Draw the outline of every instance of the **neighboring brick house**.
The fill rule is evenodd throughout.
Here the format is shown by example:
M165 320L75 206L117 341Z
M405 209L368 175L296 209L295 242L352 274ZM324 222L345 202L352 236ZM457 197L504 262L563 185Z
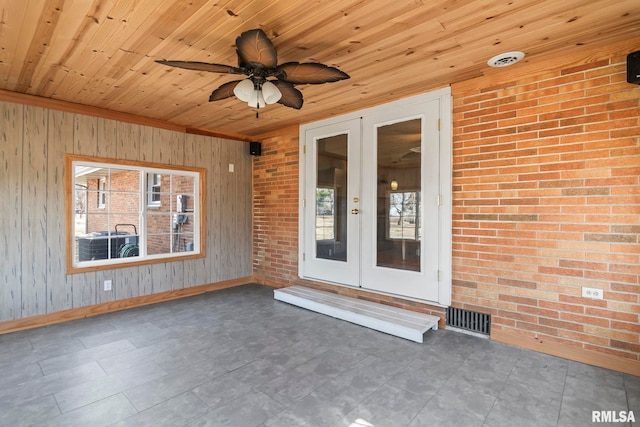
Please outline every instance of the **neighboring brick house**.
M141 233L141 202L146 204L146 218L147 254L156 254L187 251L193 239L193 224L192 217L188 212L193 212L193 179L185 176L162 174L148 174L147 191L140 196L140 171L123 171L115 174L112 169L111 178L97 178L87 180L86 217L86 232L91 233L108 231L112 233L116 231L137 234ZM185 212L178 212L177 195L186 195Z

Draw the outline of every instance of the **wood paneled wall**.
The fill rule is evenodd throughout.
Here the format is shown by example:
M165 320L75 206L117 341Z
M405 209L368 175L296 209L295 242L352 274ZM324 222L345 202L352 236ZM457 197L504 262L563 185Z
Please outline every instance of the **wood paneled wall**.
M0 321L12 320L70 309L244 277L251 276L251 160L246 143L206 136L185 133L28 105L0 102L0 255ZM206 258L68 275L65 270L64 157L66 153L202 167L206 169ZM102 291L102 282L107 279L113 280L113 291ZM234 173L229 172L229 164L234 164Z

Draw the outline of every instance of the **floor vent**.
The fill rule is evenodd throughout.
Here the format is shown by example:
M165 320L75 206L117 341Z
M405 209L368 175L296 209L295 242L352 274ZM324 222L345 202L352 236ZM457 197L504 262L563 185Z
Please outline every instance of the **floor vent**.
M490 335L490 314L486 314L463 309L451 307L447 308L446 325L474 332L485 335Z

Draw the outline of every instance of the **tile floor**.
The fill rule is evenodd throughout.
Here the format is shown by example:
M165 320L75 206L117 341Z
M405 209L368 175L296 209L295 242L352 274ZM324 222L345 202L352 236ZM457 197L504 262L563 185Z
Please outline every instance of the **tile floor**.
M274 427L299 426L486 426L590 426L593 410L633 411L639 422L608 424L620 426L640 425L640 378L553 357L446 330L427 331L424 345L401 339L275 301L270 288L252 284L194 297L0 336L0 426L265 426Z

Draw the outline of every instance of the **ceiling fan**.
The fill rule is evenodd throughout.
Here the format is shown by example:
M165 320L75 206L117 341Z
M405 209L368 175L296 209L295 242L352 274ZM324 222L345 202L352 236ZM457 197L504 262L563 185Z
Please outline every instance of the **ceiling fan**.
M278 65L276 49L262 29L253 29L242 33L236 40L236 50L238 57L238 66L190 61L158 60L156 62L164 65L193 70L219 73L244 74L249 78L225 83L213 91L209 98L210 102L228 98L234 95L254 108L262 108L267 104L278 103L299 110L303 104L302 93L293 85L306 84L319 84L337 81L350 78L350 76L336 68L319 63L311 63L289 62Z

